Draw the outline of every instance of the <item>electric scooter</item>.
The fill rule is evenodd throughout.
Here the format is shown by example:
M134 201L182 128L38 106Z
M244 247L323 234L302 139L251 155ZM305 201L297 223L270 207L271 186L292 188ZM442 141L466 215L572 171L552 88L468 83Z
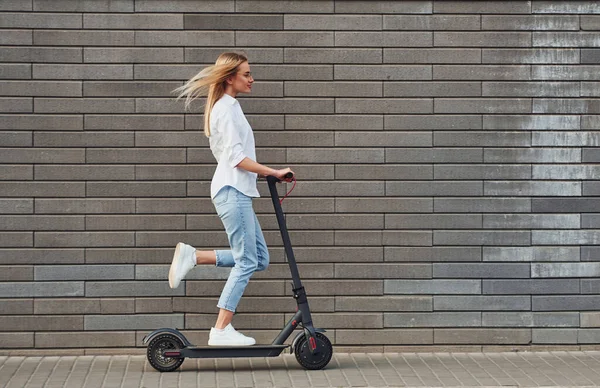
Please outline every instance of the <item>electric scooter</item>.
M306 294L300 278L277 190L275 185L281 180L272 176L267 176L268 186L278 222L292 278L293 297L296 301L297 307L296 313L287 323L270 345L234 346L193 346L178 329L162 328L150 333L143 338L143 343L147 344L147 358L152 367L161 372L170 372L176 370L183 363L185 358L223 358L246 357L275 357L280 355L285 349L290 348L300 365L309 370L316 370L324 368L332 358L333 350L331 341L322 333L326 330L314 327ZM303 330L296 335L291 345L283 344L298 326ZM284 178L292 179L294 174L288 173Z

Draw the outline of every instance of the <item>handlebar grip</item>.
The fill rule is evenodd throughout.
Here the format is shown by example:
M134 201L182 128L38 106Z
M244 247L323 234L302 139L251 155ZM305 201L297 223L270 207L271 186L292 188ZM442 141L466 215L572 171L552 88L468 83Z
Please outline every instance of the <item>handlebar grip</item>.
M285 174L284 178L289 179L293 178L294 174L291 172L289 172Z

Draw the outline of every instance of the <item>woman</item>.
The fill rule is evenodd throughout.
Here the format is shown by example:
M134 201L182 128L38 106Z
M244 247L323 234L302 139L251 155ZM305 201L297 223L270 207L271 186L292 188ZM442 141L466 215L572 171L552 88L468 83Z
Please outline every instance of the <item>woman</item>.
M215 326L211 328L208 346L242 346L255 344L255 340L236 331L231 324L234 313L252 273L268 268L269 255L262 231L252 207L252 198L259 196L256 184L257 175L271 175L283 180L284 175L291 169L273 169L256 162L255 146L253 132L236 98L239 93L250 93L254 81L246 55L226 51L217 58L215 65L207 67L174 92L180 92L178 99L186 95L186 110L193 99L207 94L204 116L204 133L210 140L210 148L218 164L211 183L211 199L226 230L231 250L197 251L194 247L180 242L176 247L169 273L170 288L176 288L189 270L197 264L211 264L221 267L233 267L218 302L219 313Z

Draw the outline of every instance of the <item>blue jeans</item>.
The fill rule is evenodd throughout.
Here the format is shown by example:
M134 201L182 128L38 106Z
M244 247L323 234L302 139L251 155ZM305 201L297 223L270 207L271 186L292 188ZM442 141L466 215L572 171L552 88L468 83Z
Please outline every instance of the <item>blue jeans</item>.
M220 190L212 201L227 233L231 250L216 250L216 267L232 267L230 274L219 299L217 307L234 312L241 298L250 278L255 271L261 271L266 269L269 263L269 255L262 231L252 206L252 198L247 196L230 186L225 186Z

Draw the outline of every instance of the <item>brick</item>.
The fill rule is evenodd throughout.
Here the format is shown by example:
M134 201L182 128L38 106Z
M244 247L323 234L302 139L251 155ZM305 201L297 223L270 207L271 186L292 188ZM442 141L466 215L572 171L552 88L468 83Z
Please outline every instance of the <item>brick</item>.
M585 96L596 97L600 95L598 91L598 89L600 86L600 82L582 82L581 85L581 96Z
M532 334L531 329L480 329L474 328L452 329L446 329L440 328L434 330L434 343L437 344L530 344L532 340Z
M433 201L429 199L415 198L336 198L335 213L351 213L360 212L369 213L398 213L431 212L433 209ZM390 215L386 214L386 219Z
M537 263L531 265L531 278L541 278L572 277L596 277L600 272L600 263Z
M512 129L541 130L563 130L580 129L580 116L567 115L494 115L483 115L483 129L503 130ZM492 152L492 149L486 151Z
M379 262L383 261L383 249L379 247L354 247L350 248L338 247L321 247L317 248L305 247L294 248L295 257L297 262L318 262L321 260L320 256L326 256L328 262Z
M382 314L364 313L365 314L357 313L352 313L348 314L344 313L319 313L317 314L310 314L314 321L319 323L319 326L328 328L328 329L338 329L343 328L347 329L374 328L378 329L383 328L383 318ZM285 320L287 321L292 318L292 314L286 314Z
M48 250L42 249L19 249L0 249L0 264L36 264L43 262L46 264L69 264L84 263L84 253L83 249L52 249Z
M192 1L186 0L175 0L168 3L159 2L152 0L137 0L135 6L135 12L162 12L171 13L194 12L234 12L234 1L230 0L214 2L208 2L196 0Z
M482 325L494 327L579 327L579 314L570 312L546 313L518 312L504 312L500 313L492 312L482 312Z
M477 280L440 280L437 279L433 280L384 280L384 293L387 294L481 294L481 282Z
M527 14L531 12L531 6L530 2L515 2L495 1L488 1L484 3L474 2L476 3L461 1L434 1L433 13L480 13L485 14L492 13L514 14L525 13Z
M299 4L295 1L284 0L286 1L273 2L268 0L236 0L235 12L269 13L330 13L334 12L334 1L307 0Z
M426 296L397 296L369 297L359 296L355 297L351 296L337 296L335 299L335 311L359 311L385 312L389 311L393 312L404 311L432 311L432 297Z
M518 98L508 99L482 98L456 98L452 99L442 98L436 99L434 110L435 113L522 113L527 113L531 112L531 100Z
M36 98L35 107L35 113L133 113L134 109L134 100L125 98L72 98L41 98Z
M35 204L36 208L36 214L85 214L108 213L135 213L135 200L131 199L37 199Z
M554 165L550 166L532 166L532 175L534 179L593 179L593 177L598 176L598 166L594 165L580 165L576 166L568 165Z
M33 180L33 173L32 166L12 165L2 165L2 172L0 172L0 180Z
M575 329L532 329L532 343L538 344L574 344L578 343L578 334L579 330Z
M31 70L32 64L0 64L0 76L4 79L31 79Z
M234 31L135 31L135 46L196 46L200 45L205 46L230 46L234 44Z
M5 11L31 11L33 10L33 6L32 1L28 1L24 2L20 0L7 0L1 3L0 6L0 10Z
M585 313L580 313L581 327L600 327L600 317L598 313L592 312L587 313L583 312Z
M598 287L598 283L596 279L582 279L580 280L581 284L581 293L584 294L597 293Z
M166 281L161 281L131 281L107 282L87 281L85 286L86 297L124 297L151 296L155 297L160 296L180 296L186 294L183 287L176 289L171 289Z
M129 132L85 132L81 133L65 132L36 132L34 135L34 143L36 147L102 147L119 146L121 147L134 146L134 134Z
M384 246L391 245L403 245L430 246L432 243L432 232L428 231L397 231L392 230L388 231L382 231L382 243Z
M581 163L581 150L569 148L492 148L483 150L484 157L484 161L488 163L512 163L510 162L527 163Z
M434 175L435 179L461 179L465 180L472 179L531 179L531 170L529 165L523 164L510 165L506 164L494 165L490 164L476 165L446 165L434 165ZM517 202L525 205L525 202L519 199ZM491 199L495 202L501 202L495 199ZM455 145L453 144L440 144L443 145ZM493 138L491 135L488 139Z
M67 232L36 232L35 243L35 247L96 247L125 246L134 246L134 234L121 232Z
M32 232L2 232L0 235L0 247L32 247L34 241Z
M434 146L440 146L453 147L467 146L471 147L478 146L482 147L490 144L507 147L514 146L518 146L522 147L531 145L529 133L519 132L500 131L494 132L477 132L473 131L469 132L451 132L439 131L434 134ZM443 171L445 167L439 166L438 170ZM485 166L476 166L477 169L481 168L485 168ZM517 164L515 167L510 167L519 169Z
M0 299L0 309L3 315L20 315L33 314L33 299Z
M56 163L81 163L85 162L85 150L81 149L66 149L44 148L32 148L28 149L18 148L2 148L0 155L0 163L33 163L37 164Z
M247 56L251 64L267 64L284 63L284 48L262 48L261 47L244 49L243 51ZM188 47L184 48L185 56L185 60L177 61L172 62L202 63L214 63L216 59L225 49L219 48L203 47L201 48ZM212 15L197 15L200 17L212 18ZM235 21L236 15L231 15L228 19ZM259 19L248 19L247 20L255 21ZM193 15L185 15L185 17L190 17ZM306 62L314 63L314 61L308 61ZM245 17L251 15L242 15ZM156 50L154 47L152 50ZM286 60L285 62L291 62Z
M130 264L134 263L138 264L157 263L171 263L174 247L160 249L154 248L86 248L86 263L92 263L107 264L111 263L126 264Z
M474 65L470 66L450 65L433 65L433 80L527 80L532 79L530 66L522 65Z
M477 263L469 264L461 263L459 264L433 263L433 278L484 278L488 279L501 278L529 278L529 264L497 263Z
M34 299L34 313L37 314L49 315L62 314L66 315L81 314L89 314L100 313L100 299L82 298L62 298L58 299Z
M184 29L203 30L217 30L221 29L230 30L282 30L284 26L284 16L280 15L245 15L223 14L212 14L208 15L196 14L185 14L183 17Z
M132 0L112 0L108 2L98 2L91 0L85 0L81 1L75 0L60 0L49 3L43 0L33 0L33 11L40 11L65 12L132 12L134 9L134 5Z
M309 150L304 149L288 148L287 159L289 163L301 163L305 162L316 163L380 163L384 161L383 149L374 148L352 149L337 148L333 149L323 148L313 148Z
M285 283L280 280L252 280L244 290L244 295L249 296L262 296L266 297L271 296L277 296L284 295L284 289ZM218 297L221 293L226 281L208 281L205 280L201 281L190 281L186 282L186 296L197 296L208 297L213 296Z
M0 213L5 214L29 214L33 213L33 199L2 199L0 202Z
M392 148L386 149L386 162L390 163L394 162L399 163L479 163L483 162L483 149L471 148L431 148L427 149L414 147L416 148Z
M296 132L288 131L282 132L277 131L257 132L254 133L256 143L262 146L282 147L291 146L299 147L322 146L334 146L333 132L319 132L315 131L311 132L300 131Z
M584 30L595 30L599 29L600 25L600 17L596 15L594 16L582 16L580 17L581 29Z
M0 81L0 86L3 90L3 95L8 96L66 96L81 97L81 82L65 82L43 81Z
M265 303L265 297L243 297L235 313L256 313L265 312L272 313L293 311L295 304L293 298L287 297L274 297L268 298L268 303ZM186 312L197 313L197 311L217 311L216 305L219 298L173 297L173 310L177 312ZM311 312L333 312L334 298L312 297L310 301Z
M4 197L42 197L46 196L61 197L83 197L85 194L85 183L81 182L3 182L0 188L0 195Z
M48 30L38 29L33 31L33 44L40 45L50 46L57 42L61 42L66 45L73 46L134 46L134 31L87 30Z
M481 248L465 247L384 247L384 260L387 262L393 262L397 261L402 262L437 262L476 261L481 261Z
M534 65L531 69L531 79L538 80L546 80L559 81L564 80L585 81L600 80L600 75L597 70L597 66L589 65ZM553 113L551 112L543 112L546 113Z
M0 294L6 298L16 297L20 298L25 297L80 297L84 296L84 282L17 282L13 283L9 282L0 283Z
M571 279L525 280L487 280L483 279L483 294L498 294L502 295L519 294L575 294L579 293L579 280ZM534 267L548 264L533 264L530 266ZM531 277L539 277L532 273Z
M185 196L185 182L123 182L119 183L111 182L91 182L87 184L87 195L97 197L180 197Z
M394 130L392 129L404 130L408 129L413 130L455 129L459 129L469 130L482 128L482 119L480 115L457 115L459 116L450 115L385 115L385 129ZM391 148L386 151L391 151Z
M481 219L481 215L433 215L425 214L395 215L386 214L385 225L386 229L468 229L481 228L482 223Z
M83 95L87 97L89 96L96 97L113 96L134 97L139 96L158 97L169 96L171 93L181 83L173 82L147 82L143 81L135 82L101 82L90 81L83 84Z
M371 1L367 4L355 1L341 0L335 0L335 13L385 13L431 13L432 9L431 2L409 1L405 1L400 3L393 1L387 1L383 0Z
M178 179L189 180L210 179L214 173L214 169L215 168L197 165L162 165L158 166L152 165L136 165L135 178L138 180L171 180Z
M581 53L581 64L596 64L600 63L600 50L596 49L580 49Z
M42 129L46 131L58 130L63 131L75 131L83 129L83 115L56 115L58 114L40 115L35 114L29 115L13 115L8 114L4 115L0 115L0 129L21 130L29 130Z
M596 296L588 295L572 295L570 296L532 296L532 311L577 311L598 310L599 306L598 299Z
M433 100L428 98L418 99L398 99L394 98L382 99L354 99L338 98L335 102L335 113L342 113L357 114L361 113L366 114L374 113L378 114L389 113L433 113Z
M531 33L527 32L496 32L434 32L433 43L434 47L531 47Z
M36 347L41 348L49 348L53 349L59 347L77 348L86 347L92 348L119 347L128 346L132 347L135 346L135 332L131 331L124 332L115 331L84 332L62 333L48 332L50 333L39 332L35 333L35 339Z
M598 204L593 198L541 198L537 199L532 199L532 212L544 212L567 213L577 213L598 212L599 209Z
M374 48L302 48L284 47L284 59L285 63L338 63L343 64L352 63L357 64L378 63L382 63L382 50Z
M500 245L504 244L511 245L526 245L530 244L531 240L529 232L495 231L435 231L433 235L433 245Z
M2 272L0 275L0 281L33 281L33 266L16 266L14 265L12 266L2 268Z
M0 50L0 62L21 62L44 63L82 63L82 48L60 47L2 47ZM13 65L15 69L20 68L31 68L31 65ZM30 71L25 72L30 75ZM30 78L28 75L26 78Z
M515 15L505 16L496 15L490 16L484 15L481 19L481 28L484 30L579 30L579 16L561 15L527 15L519 16Z
M335 79L338 80L399 80L431 80L431 67L424 65L407 65L402 67L385 65L364 65L360 66L338 65L334 65L335 69Z
M381 32L335 32L335 47L396 47L400 46L415 47L429 47L433 46L433 33L420 31L418 32L389 32L385 31Z
M10 98L0 98L0 110L5 113L28 113L33 112L33 98L17 98L14 97Z
M486 229L567 229L578 228L581 222L579 215L556 215L534 214L487 214L483 216L483 228Z
M597 133L593 132L575 132L571 133L557 132L541 132L532 134L532 145L536 146L545 145L568 146L584 146L596 143L598 138ZM557 168L543 169L539 171L555 172L560 170L565 171L570 167L561 166ZM584 166L580 168L581 173L585 173L586 169L590 169L590 166ZM571 169L573 173L577 169Z
M48 230L83 230L85 221L83 217L73 216L41 216L37 215L33 216L20 216L3 216L0 222L0 230L10 230L14 231L25 230L29 231Z
M480 30L480 16L452 15L420 15L416 16L410 15L383 15L383 29L400 30Z
M259 47L278 46L294 47L299 46L334 46L334 37L333 32L294 32L290 31L280 32L270 32L262 31L258 32L236 31L236 44L243 46L255 46Z
M528 64L552 64L575 63L579 63L579 49L555 49L534 48L530 49L482 49L482 63L489 64ZM584 56L582 52L582 64Z
M34 333L16 333L0 333L0 346L5 349L18 348L34 348Z
M361 115L285 115L285 126L286 130L363 130L383 130L384 115L371 115L367 116Z
M129 166L125 165L121 166L97 165L39 165L35 167L35 178L41 180L105 180L107 179L122 180L134 179L135 173L134 166Z
M86 315L84 324L85 330L121 330L144 329L149 330L158 327L171 327L184 328L184 314L170 314L166 315L158 314L137 314L135 315Z
M509 97L513 96L526 97L580 97L580 84L576 82L492 82L482 82L482 96L494 96Z
M123 48L83 47L83 62L88 63L178 63L184 62L184 48L161 48L157 47L149 48L137 48L133 47ZM80 60L76 62L82 62Z
M51 14L39 13L3 13L0 17L0 26L4 28L58 28L71 29L82 28L81 19L73 17L73 14L65 14L55 13Z
M506 311L531 310L530 296L440 296L433 296L433 306L435 311L450 311L454 310L463 311Z
M325 97L382 97L382 84L378 82L298 82L290 81L285 83L285 96L308 97L306 96Z
M86 150L86 163L154 163L158 164L167 163L186 163L186 154L185 149L172 148L168 149L136 148L121 148L117 149L109 148L97 148ZM139 171L136 168L136 176Z
M58 281L81 280L100 280L123 279L134 279L134 269L133 265L112 265L108 266L100 265L83 265L73 266L67 269L62 266L51 266L39 265L35 267L35 281Z
M368 165L336 166L336 179L350 180L355 179L362 180L371 179L376 176L379 179L433 179L433 172L430 165L414 165L409 168L407 166L386 164L387 165L372 166ZM415 166L420 169L418 175L415 170Z
M173 313L173 307L172 298L135 298L135 313Z
M314 113L334 113L334 100L331 98L316 98L312 99L302 98L286 98L282 99L272 98L254 98L244 102L243 105L244 112L251 113L270 114L274 113L278 114L285 113L297 114Z
M337 31L344 30L382 30L382 17L361 15L362 16L346 15L284 15L283 24L285 30L333 30Z
M600 41L597 36L597 33L593 32L534 32L532 38L532 45L535 47L600 47Z
M600 226L598 215L582 215L581 220L581 227L584 228L595 228L599 226Z
M330 230L345 229L383 229L383 215L323 215L311 214L310 216L296 215L289 215L285 218L289 229L300 229L304 230L317 229L326 229Z
M421 48L417 49L403 48L383 48L383 63L416 64L414 63L429 64L440 64L455 63L476 64L481 63L481 49L464 48L454 48L450 49L444 48Z
M99 14L87 13L83 15L83 28L88 29L125 29L129 30L148 29L158 30L165 29L183 29L184 23L183 15L171 14L162 15L144 14Z
M385 191L385 195L410 196L469 196L482 195L483 191L483 185L479 182L466 182L464 181L458 182L437 180L435 181L426 181L418 182L414 181L390 182L386 182Z
M75 331L83 329L83 317L78 315L64 316L24 315L13 315L9 316L0 316L0 321L3 331Z
M383 84L384 90L383 95L386 97L428 97L451 96L481 96L481 84L477 82L429 82L425 83L421 82L387 82Z
M32 30L8 30L4 29L3 32L2 37L0 37L0 45L33 45L33 37Z
M353 344L387 344L391 343L414 344L431 344L433 341L433 329L393 329L371 330L350 330L338 329L336 332L336 345Z
M408 328L439 327L464 327L481 326L481 313L467 312L454 313L450 312L438 313L434 311L429 313L384 313L384 328L404 327Z
M339 263L335 265L335 278L374 278L381 279L400 278L404 279L409 278L431 278L431 265L423 264L379 264L375 265L371 264L347 264Z
M581 247L581 261L598 261L597 258L600 257L600 247ZM579 249L577 248L570 248L573 249Z
M559 1L552 0L548 1L535 1L532 5L532 13L595 13L600 12L598 5L593 2L585 1L574 1L567 3Z

